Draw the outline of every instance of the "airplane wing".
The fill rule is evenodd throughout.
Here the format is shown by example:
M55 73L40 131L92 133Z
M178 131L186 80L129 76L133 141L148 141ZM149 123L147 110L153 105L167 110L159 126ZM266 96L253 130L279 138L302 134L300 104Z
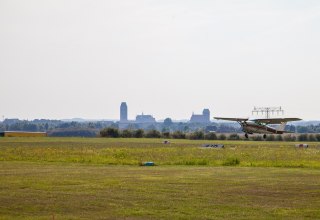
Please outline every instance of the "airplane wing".
M268 119L253 119L252 121L259 123L272 124L279 124L288 122L293 121L299 121L303 119L297 118L270 118Z
M248 121L248 118L229 118L217 117L213 117L216 119L220 120L235 121L239 122L244 121Z

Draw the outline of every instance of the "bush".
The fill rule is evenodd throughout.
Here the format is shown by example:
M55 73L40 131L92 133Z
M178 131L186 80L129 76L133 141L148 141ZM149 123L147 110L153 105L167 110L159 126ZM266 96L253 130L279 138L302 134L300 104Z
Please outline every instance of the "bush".
M298 141L307 141L308 139L308 135L306 134L300 134L298 137Z
M320 142L320 134L316 134L315 136L318 142L319 140Z
M313 134L309 134L308 139L310 142L314 142L317 141L315 136Z
M154 130L149 130L146 134L145 136L148 138L160 138L161 137L161 133L159 131L152 129Z
M165 138L170 138L170 132L164 131L166 132L162 132L162 137Z
M296 137L292 135L286 135L283 137L284 141L286 141L291 142L296 141Z
M240 140L240 136L237 134L230 134L228 138L228 140Z
M226 135L222 134L220 134L218 139L221 140L226 140Z
M204 135L206 136L204 138L207 140L217 140L218 139L216 134L212 132L210 132Z
M275 139L277 141L283 141L282 134L281 136L280 134L276 136Z
M186 138L186 134L180 131L176 131L171 134L172 138L177 139L185 139Z
M252 140L255 141L263 141L263 139L261 135L256 135L258 136L252 136Z
M275 141L275 136L273 135L267 135L266 140L267 141Z
M199 140L204 139L204 133L201 131L196 131L192 133L190 133L188 138L192 140Z
M133 132L130 130L126 129L121 132L121 137L126 138L131 138L133 136Z
M100 136L103 137L111 137L115 138L119 137L119 130L117 128L113 128L109 127L110 128L106 128L100 131Z
M138 138L142 138L144 135L144 130L140 129L136 130L133 132L133 137Z

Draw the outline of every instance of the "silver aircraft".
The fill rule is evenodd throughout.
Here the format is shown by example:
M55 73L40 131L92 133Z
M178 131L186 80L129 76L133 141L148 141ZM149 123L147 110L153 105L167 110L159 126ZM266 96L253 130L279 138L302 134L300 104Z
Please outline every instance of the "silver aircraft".
M244 131L245 133L245 137L248 138L248 134L255 134L253 133L262 134L264 139L266 138L266 134L275 134L294 133L289 131L285 131L285 127L287 123L287 122L294 121L298 121L303 119L295 118L278 118L258 119L253 119L249 120L249 118L230 118L214 117L215 119L222 120L233 121L237 122L241 125L243 133ZM277 124L280 125L276 128L275 128L268 126L270 124Z

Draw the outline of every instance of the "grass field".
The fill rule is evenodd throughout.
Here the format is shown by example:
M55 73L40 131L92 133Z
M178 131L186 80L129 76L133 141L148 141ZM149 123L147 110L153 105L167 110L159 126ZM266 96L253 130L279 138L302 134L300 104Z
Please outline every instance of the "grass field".
M208 141L172 140L172 144L164 145L160 139L113 139L91 138L0 138L0 219L133 219L320 219L320 143L310 143L309 149L295 149L294 143L274 142L214 141L225 145L225 149L205 149L200 146L204 143L213 143ZM140 167L139 162L153 161L159 166L151 167Z

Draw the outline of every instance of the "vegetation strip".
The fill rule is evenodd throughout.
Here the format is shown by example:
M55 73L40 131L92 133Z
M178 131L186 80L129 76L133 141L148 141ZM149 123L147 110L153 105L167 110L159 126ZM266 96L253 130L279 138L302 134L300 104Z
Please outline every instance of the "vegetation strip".
M320 168L320 146L316 143L309 143L309 148L305 149L297 148L296 143L286 142L215 141L216 144L222 144L226 147L222 149L204 148L202 144L213 143L204 140L200 141L184 140L173 140L168 144L164 144L161 139L136 139L132 138L128 139L122 138L115 139L109 138L2 138L0 141L0 161L17 161L79 163L113 165L138 165L148 161L152 161L159 166L168 165L192 165L215 166L272 167L293 167Z

